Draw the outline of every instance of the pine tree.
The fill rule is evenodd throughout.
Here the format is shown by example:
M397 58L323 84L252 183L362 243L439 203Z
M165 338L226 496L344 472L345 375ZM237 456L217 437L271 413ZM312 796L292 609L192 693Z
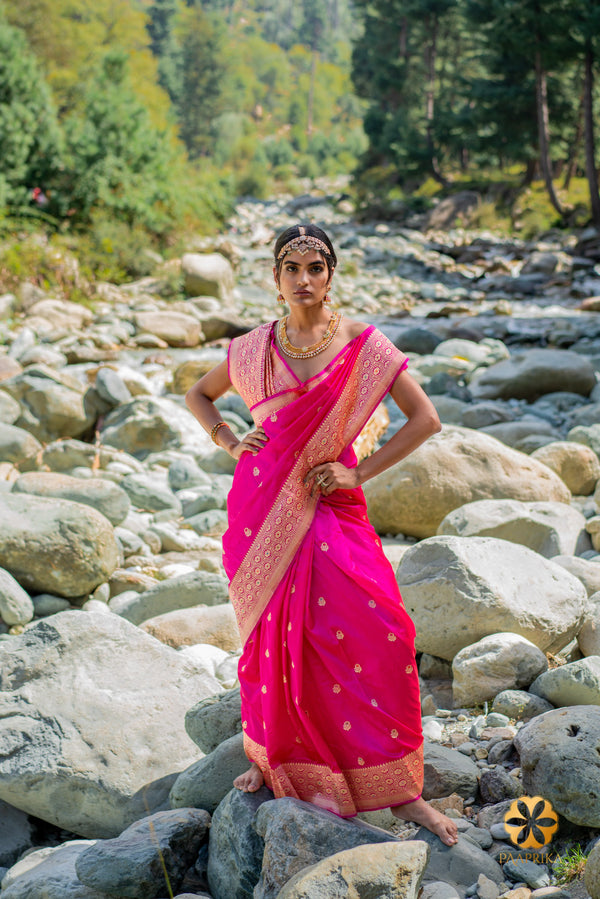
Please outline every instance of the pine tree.
M70 185L74 221L80 223L87 221L94 210L104 210L130 225L138 223L158 232L170 223L172 214L173 176L177 161L168 134L157 129L152 123L147 110L136 97L129 79L127 54L118 50L110 50L103 59L100 69L85 91L85 116L72 115L65 124L70 158L65 183Z
M30 202L33 190L39 187L47 198L53 195L53 189L61 164L62 140L49 90L21 31L0 19L0 161L0 205L24 205Z
M223 24L214 16L205 15L200 7L196 6L187 11L180 29L180 38L182 50L182 82L178 105L178 119L180 126L180 135L191 159L209 154L214 144L213 122L224 110L224 98L227 88L226 83L228 72L224 49L225 35Z

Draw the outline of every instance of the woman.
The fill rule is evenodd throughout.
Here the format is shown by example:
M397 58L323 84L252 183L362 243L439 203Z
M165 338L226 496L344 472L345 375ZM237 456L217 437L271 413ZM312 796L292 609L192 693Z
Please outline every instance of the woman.
M224 563L244 648L239 665L244 746L252 767L233 784L243 791L255 791L265 782L277 796L294 796L348 817L360 811L389 807L397 817L423 824L449 846L457 841L455 822L430 807L421 797L423 768L420 702L414 651L414 627L403 607L394 574L368 518L360 484L399 461L440 428L438 416L428 397L406 371L407 359L374 327L347 319L328 309L328 295L337 259L327 234L312 224L288 228L275 243L274 279L290 315L231 341L227 359L197 382L185 396L188 406L217 443L238 461L228 503L229 528L224 537ZM384 446L358 464L351 445L387 391L409 420ZM214 401L233 385L251 410L256 428L239 441L223 421Z

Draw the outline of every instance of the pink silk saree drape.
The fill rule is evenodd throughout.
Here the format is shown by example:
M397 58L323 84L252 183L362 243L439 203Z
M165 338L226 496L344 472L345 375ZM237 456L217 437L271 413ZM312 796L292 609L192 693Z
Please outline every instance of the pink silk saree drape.
M244 453L238 463L228 501L229 528L224 537L224 562L244 648L239 667L244 745L248 758L258 764L276 797L295 796L344 816L412 801L421 794L423 774L421 722L417 671L414 656L414 627L403 606L393 571L367 517L365 500L360 488L312 498L303 484L303 475L320 462L338 460L349 467L356 464L352 443L407 361L382 333L371 326L353 340L315 377L301 383L274 348L271 323L231 342L229 354L229 377L270 439L256 455Z

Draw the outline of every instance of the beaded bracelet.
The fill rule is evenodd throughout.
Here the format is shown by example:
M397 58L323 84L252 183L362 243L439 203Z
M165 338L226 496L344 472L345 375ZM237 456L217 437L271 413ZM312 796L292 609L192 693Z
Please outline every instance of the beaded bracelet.
M213 442L218 445L216 438L218 432L220 428L224 426L230 428L230 425L224 421L220 421L212 427L210 435Z

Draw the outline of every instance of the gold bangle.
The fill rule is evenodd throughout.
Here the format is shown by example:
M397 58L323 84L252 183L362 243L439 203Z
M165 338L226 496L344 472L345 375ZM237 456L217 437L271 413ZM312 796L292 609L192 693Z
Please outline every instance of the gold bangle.
M210 435L213 442L218 445L216 438L218 432L221 427L225 427L230 428L230 426L226 421L221 421L214 425L211 431Z

